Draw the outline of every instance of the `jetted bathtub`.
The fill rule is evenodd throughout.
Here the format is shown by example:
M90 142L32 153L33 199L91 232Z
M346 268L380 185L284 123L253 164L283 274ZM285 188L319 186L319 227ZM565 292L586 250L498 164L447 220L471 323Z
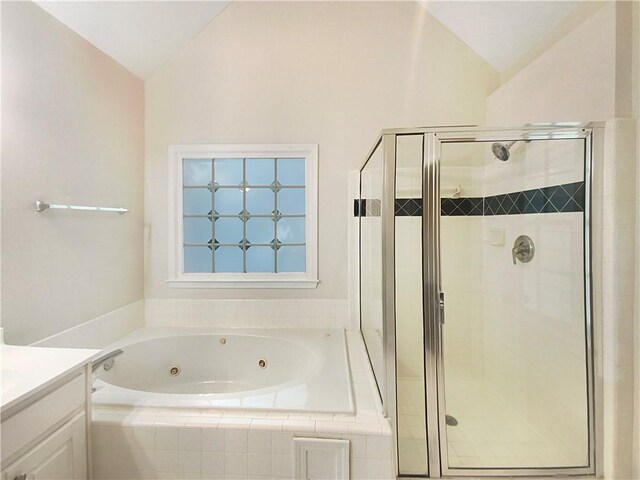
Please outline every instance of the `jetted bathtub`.
M341 330L182 328L145 327L111 345L104 353L120 348L124 352L95 371L93 400L94 404L157 407L199 408L347 413L353 413L354 406L346 347L345 332Z

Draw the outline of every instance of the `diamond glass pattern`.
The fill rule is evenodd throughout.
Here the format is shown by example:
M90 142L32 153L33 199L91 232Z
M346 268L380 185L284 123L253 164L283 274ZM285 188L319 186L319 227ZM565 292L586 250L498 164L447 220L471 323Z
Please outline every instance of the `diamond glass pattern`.
M305 186L305 163L304 158L281 158L277 160L277 181L282 185L288 185Z
M243 223L241 219L236 217L218 217L215 221L215 229L214 233L216 242L222 244L226 243L231 244L241 243L243 239Z
M305 188L284 188L277 192L277 207L279 212L284 215L297 215L305 213Z
M268 188L250 188L250 190L245 193L246 199L246 209L250 215L269 215L274 209L274 193Z
M243 270L243 249L239 246L220 246L215 249L214 254L215 269L213 270L217 273L241 273Z
M274 272L274 248L267 246L251 246L246 252L246 272Z
M183 191L183 213L186 215L207 215L211 209L211 192L205 188L185 188Z
M277 239L283 243L304 243L305 233L305 219L301 217L282 217L277 223Z
M228 273L251 272L276 272L276 262L278 271L291 272L305 272L305 158L286 159L262 158L218 158L212 159L184 159L183 164L183 177L185 186L184 191L183 233L185 245L184 256L185 272L205 272ZM189 244L207 244L200 247ZM276 210L276 201L281 203ZM422 206L412 205L414 209Z
M214 207L216 214L225 215L237 215L243 210L243 194L241 189L237 188L220 188L214 192Z
M184 246L184 271L188 273L210 273L212 270L212 250L207 246Z
M223 159L218 159L214 159L214 179L217 185L237 186L241 184L243 180L243 160L235 158Z
M304 272L306 267L305 252L305 246L281 246L277 252L277 272Z
M206 186L212 179L212 159L183 159L183 184L186 186Z
M275 170L274 159L246 159L246 183L253 186L260 185L271 185L275 178Z
M212 238L212 223L209 217L186 217L184 220L184 243L208 243Z
M265 217L250 217L246 223L246 238L249 242L261 244L271 243L273 241L275 234L275 229L274 222L271 218Z

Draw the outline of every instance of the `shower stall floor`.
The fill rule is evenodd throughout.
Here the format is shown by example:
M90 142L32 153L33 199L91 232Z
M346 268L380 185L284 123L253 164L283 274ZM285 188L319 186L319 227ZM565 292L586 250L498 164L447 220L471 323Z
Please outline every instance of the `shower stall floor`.
M447 384L447 414L455 418L457 425L447 427L448 443L447 447L449 468L474 468L553 467L574 466L586 463L586 452L580 456L580 446L563 439L541 434L527 419L525 412L501 398L491 386L484 382L450 380ZM424 389L422 379L398 379L399 436L399 459L402 473L425 473L426 455L424 401ZM583 458L583 462L575 461Z

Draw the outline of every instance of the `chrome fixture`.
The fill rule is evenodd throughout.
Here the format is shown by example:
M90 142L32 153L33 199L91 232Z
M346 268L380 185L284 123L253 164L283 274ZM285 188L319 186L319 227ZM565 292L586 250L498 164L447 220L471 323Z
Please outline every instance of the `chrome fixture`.
M505 161L509 160L510 156L510 148L520 140L515 140L506 144L498 143L492 143L491 148L492 152L497 160ZM528 143L532 140L523 140Z
M37 212L43 212L48 209L61 209L72 210L91 211L114 212L122 214L129 212L131 210L121 207L107 207L85 206L76 205L58 204L48 203L40 201L36 201L35 204Z
M533 257L535 253L535 247L533 242L531 238L525 235L517 236L512 249L512 256L513 264L516 265L518 260L522 263L526 263L530 262Z
M124 353L122 349L118 349L101 356L97 359L92 362L92 372L95 372L102 365L105 371L110 370L113 366L115 357L123 353Z
M180 374L181 370L179 366L174 366L170 368L169 372L171 376L177 376Z
M494 143L491 145L491 149L496 159L503 161L507 161L510 156L510 148L518 141L512 141L506 144L499 143Z

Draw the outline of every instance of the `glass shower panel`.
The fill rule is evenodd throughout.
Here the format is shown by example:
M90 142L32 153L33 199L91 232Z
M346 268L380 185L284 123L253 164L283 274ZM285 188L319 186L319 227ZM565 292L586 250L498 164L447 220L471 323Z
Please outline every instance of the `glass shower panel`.
M443 450L444 468L484 468L488 469L581 467L589 465L588 382L587 373L585 291L585 142L581 139L543 139L514 142L442 143L440 162L441 204L440 237L441 286L446 296L443 336L444 405L447 413Z
M385 389L385 372L383 343L382 262L382 229L381 202L383 190L383 160L382 143L379 143L360 173L360 196L358 204L360 235L360 310L361 330L380 394L382 399Z
M422 173L424 134L414 135L401 135L396 137L396 188L395 211L395 279L397 383L397 410L398 467L401 474L427 474L427 468L424 365L424 348L422 268Z

